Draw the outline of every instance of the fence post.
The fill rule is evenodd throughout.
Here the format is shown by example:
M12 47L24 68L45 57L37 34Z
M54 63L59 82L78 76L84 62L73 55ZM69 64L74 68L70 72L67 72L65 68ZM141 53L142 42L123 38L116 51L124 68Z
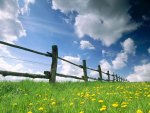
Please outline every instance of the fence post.
M110 80L110 76L109 71L107 71L108 79L109 82Z
M52 48L52 58L51 71L51 76L49 80L49 82L55 83L56 79L57 67L57 61L58 53L58 49L56 45L53 45Z
M118 78L116 73L116 80L118 83Z
M87 82L88 80L87 73L86 60L83 60L83 67L84 77L84 81Z
M102 82L102 73L100 65L98 65L98 70L100 79Z
M114 83L115 79L114 71L112 77L113 75L113 81Z

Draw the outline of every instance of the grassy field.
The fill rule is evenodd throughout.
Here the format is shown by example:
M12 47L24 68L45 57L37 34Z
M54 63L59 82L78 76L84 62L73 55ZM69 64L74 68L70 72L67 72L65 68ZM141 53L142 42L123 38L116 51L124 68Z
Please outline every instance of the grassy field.
M91 82L84 83L79 82L71 83L71 82L51 84L48 83L27 81L23 81L21 82L0 82L0 113L101 113L99 112L108 113L150 113L150 83L123 83Z

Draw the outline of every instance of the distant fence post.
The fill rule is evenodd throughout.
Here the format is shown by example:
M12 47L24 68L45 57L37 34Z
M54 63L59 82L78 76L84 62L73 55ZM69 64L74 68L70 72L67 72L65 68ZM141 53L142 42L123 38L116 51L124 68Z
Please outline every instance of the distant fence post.
M98 69L99 75L100 79L99 77L100 81L102 81L102 73L100 65L98 65Z
M51 76L49 80L49 82L55 83L56 79L57 67L57 61L58 53L58 49L56 45L53 45L52 48L52 58L51 71Z
M113 71L113 83L115 80L115 76Z
M110 80L110 76L109 71L107 71L108 79L109 82Z
M116 81L118 81L118 78L116 73Z
M88 81L87 72L86 60L83 60L83 68L84 76L84 80L85 82Z

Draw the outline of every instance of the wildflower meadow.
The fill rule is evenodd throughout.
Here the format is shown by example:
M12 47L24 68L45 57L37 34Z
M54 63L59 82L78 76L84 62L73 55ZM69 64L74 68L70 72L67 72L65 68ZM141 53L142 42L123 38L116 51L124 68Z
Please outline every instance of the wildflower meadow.
M150 113L150 83L148 82L135 83L125 82L124 83L120 82L109 83L107 82L68 82L52 84L41 82L23 81L21 82L0 82L0 113Z

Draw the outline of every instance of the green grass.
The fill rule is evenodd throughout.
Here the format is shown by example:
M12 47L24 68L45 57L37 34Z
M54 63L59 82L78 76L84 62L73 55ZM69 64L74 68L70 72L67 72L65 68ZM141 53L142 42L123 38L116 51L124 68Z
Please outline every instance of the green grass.
M143 111L138 113L150 113L150 83L123 83L91 82L83 83L85 82L77 82L73 83L71 82L51 84L47 83L39 82L25 81L21 81L23 82L0 82L0 113L56 113L101 113L99 112L108 113L137 113L137 109ZM116 107L113 107L112 104L116 105ZM107 106L105 107L101 108L103 107L101 106ZM102 110L104 111L99 111Z

